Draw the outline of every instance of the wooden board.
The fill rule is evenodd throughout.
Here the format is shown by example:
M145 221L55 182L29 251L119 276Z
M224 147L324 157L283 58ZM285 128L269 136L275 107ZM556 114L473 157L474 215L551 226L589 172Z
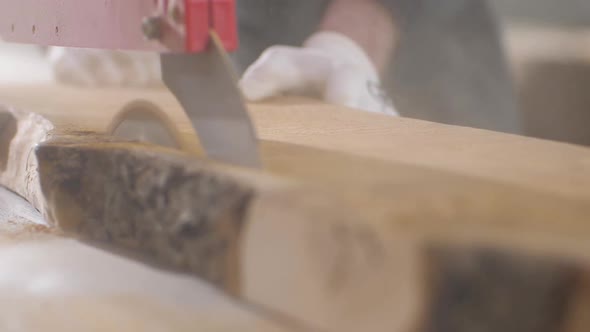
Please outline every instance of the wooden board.
M535 139L528 139L481 130L439 124L402 118L394 119L388 117L352 111L308 101L295 100L252 105L251 110L260 137L264 142L266 165L273 172L288 175L298 169L308 169L308 160L296 157L288 159L283 151L286 147L282 143L356 155L411 166L422 166L516 185L575 198L590 198L590 164L588 148ZM77 126L90 130L104 130L115 113L132 100L141 99L152 101L170 114L182 131L188 134L191 130L173 97L168 92L157 90L135 90L103 89L98 92L93 89L78 89L65 87L0 85L0 99L4 105L15 105L23 109L42 113L59 126L72 129ZM327 172L320 170L318 177L325 178ZM292 164L294 160L303 160L299 163Z
M117 140L95 134L105 128L114 112L136 97L147 98L165 108L184 130L186 142L197 145L171 96L159 91L93 91L51 87L0 87L0 100L43 115L37 122L31 113L11 113L20 126L9 150L13 153L22 147L21 159L14 157L11 169L30 169L20 180L4 171L0 181L21 194L67 231L135 253L167 268L188 271L212 283L232 295L301 324L331 331L379 331L392 330L471 331L479 328L508 331L538 331L540 325L548 331L584 331L589 326L576 311L587 309L587 273L590 206L590 152L584 148L489 132L365 114L314 103L296 101L252 106L252 112L263 140L264 172L252 172L206 161L169 150ZM30 159L34 132L52 139L39 145Z
M63 237L56 229L47 226L39 213L17 195L0 188L0 309L0 330L31 332L37 331L60 332L88 331L93 332L120 331L139 332L159 330L168 331L194 331L198 329L210 331L260 331L277 332L291 330L265 316L247 309L201 281L158 270Z

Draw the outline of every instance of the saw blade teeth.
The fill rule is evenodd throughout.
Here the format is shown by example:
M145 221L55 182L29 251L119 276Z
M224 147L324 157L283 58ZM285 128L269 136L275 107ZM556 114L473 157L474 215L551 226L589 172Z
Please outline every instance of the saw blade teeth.
M107 133L113 136L135 141L144 142L175 149L183 149L183 145L180 138L181 135L172 122L161 109L149 101L139 100L130 103L123 108L113 120L107 130Z

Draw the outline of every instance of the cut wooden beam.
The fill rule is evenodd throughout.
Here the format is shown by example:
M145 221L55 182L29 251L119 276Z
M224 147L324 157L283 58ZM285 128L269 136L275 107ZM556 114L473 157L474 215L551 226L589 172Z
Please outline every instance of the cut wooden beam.
M16 194L0 187L0 297L0 330L10 330L18 326L18 331L27 332L44 331L48 332L101 331L122 330L132 332L142 332L157 328L177 332L201 330L286 332L296 330L283 323L249 309L214 289L204 282L147 266L64 237L59 230L47 225L38 211Z
M534 331L542 322L549 332L567 325L588 327L570 308L583 308L585 297L579 298L588 272L589 250L590 187L583 187L590 170L586 168L590 153L578 147L480 131L332 110L326 106L262 106L257 120L274 111L276 123L287 129L291 120L301 128L302 114L317 114L325 126L339 127L330 134L307 132L297 145L274 141L263 141L265 172L253 172L211 162L168 149L118 140L99 134L106 121L96 112L74 113L78 106L50 102L37 108L50 126L44 126L46 141L26 145L34 150L21 149L29 158L9 157L8 170L14 162L30 168L39 180L19 187L6 176L0 179L27 198L65 230L97 244L122 249L164 267L190 273L204 279L236 297L307 326L333 331L437 330L436 325L452 330L468 320L476 328ZM407 147L434 153L412 160L412 151L400 156L370 157L374 151L364 151L365 146L385 147L382 138L419 142L428 135L441 152L418 144ZM368 127L371 122L383 130L377 135L365 135L363 130L343 130L357 119ZM331 135L348 138L337 148L326 150L322 142ZM32 135L17 130L11 149ZM526 306L533 293L538 295L538 305ZM538 276L538 282L522 287L531 275ZM28 120L26 113L12 112L12 117ZM473 141L489 154L482 158ZM108 108L116 98L104 98ZM547 176L557 176L542 183L536 183ZM459 298L475 305L466 308ZM445 154L458 160L445 162ZM544 154L555 151L560 159ZM500 303L507 311L495 312ZM507 154L513 162L502 163ZM442 145L438 135L448 140ZM518 297L507 296L519 290Z
M324 168L314 171L309 160L301 155L305 149L295 149L301 146L401 164L424 167L511 184L555 194L560 194L576 199L590 199L590 157L588 148L548 141L501 134L488 131L364 113L304 100L278 100L270 103L251 105L250 109L261 139L266 169L274 174L313 177L313 181L324 179L328 175ZM41 114L61 129L103 132L117 112L133 100L140 99L148 100L167 112L183 133L187 145L198 145L188 121L173 96L163 90L109 89L85 89L46 85L32 86L0 85L0 103Z

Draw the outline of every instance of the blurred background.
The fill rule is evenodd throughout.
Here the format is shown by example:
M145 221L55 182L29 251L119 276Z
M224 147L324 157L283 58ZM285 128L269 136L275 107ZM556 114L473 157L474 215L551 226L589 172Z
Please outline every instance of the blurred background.
M590 146L590 0L491 0L490 2L501 21L505 49L510 62L518 97L519 109L524 119L525 135ZM40 49L29 46L0 44L0 81L8 79L12 82L51 81L52 75Z
M525 133L532 136L590 146L590 0L492 0L491 3L500 17L502 24L506 49L511 62L519 99L519 106L524 117Z

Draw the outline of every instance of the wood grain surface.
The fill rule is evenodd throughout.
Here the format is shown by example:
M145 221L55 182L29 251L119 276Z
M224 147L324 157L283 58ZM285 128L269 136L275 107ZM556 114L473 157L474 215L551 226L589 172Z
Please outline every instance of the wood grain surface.
M63 230L98 245L117 248L160 267L190 273L209 282L233 296L298 325L330 331L499 331L585 331L589 326L580 313L588 307L587 292L590 223L590 150L581 147L472 129L367 114L301 100L285 100L250 106L260 135L265 168L261 171L244 170L176 151L112 138L101 134L119 108L139 97L161 106L181 128L183 140L198 151L198 144L172 97L159 90L89 90L60 87L0 86L0 100L27 112L3 111L4 119L17 118L18 130L10 139L11 157L6 160L0 181L29 200ZM20 179L7 173L25 169Z
M368 114L303 100L288 100L251 105L251 112L264 146L271 151L264 154L268 170L287 174L291 171L281 162L286 153L274 152L284 147L276 142L338 152L412 166L421 166L513 184L571 197L590 198L590 153L589 148L468 128L443 125L422 121ZM98 92L94 89L82 89L44 85L37 86L0 85L0 99L4 105L12 105L44 114L61 128L74 131L78 127L93 131L103 131L114 116L124 105L136 99L146 99L158 105L169 114L190 142L197 144L190 127L174 98L167 92L159 90L137 90L103 89ZM297 164L289 168L295 168L303 165ZM307 159L299 164L308 164Z

